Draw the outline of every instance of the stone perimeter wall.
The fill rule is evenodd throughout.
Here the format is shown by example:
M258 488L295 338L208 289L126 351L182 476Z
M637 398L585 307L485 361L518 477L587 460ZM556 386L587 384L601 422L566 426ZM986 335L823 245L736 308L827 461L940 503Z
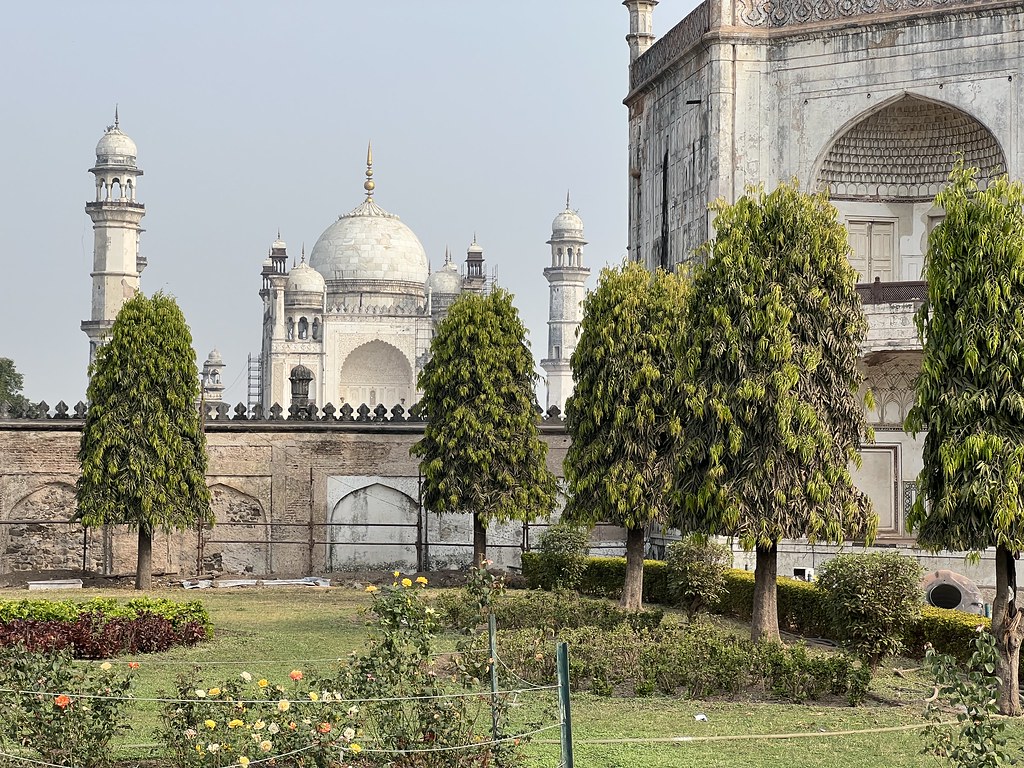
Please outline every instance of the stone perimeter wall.
M308 422L281 420L259 422L210 421L206 424L209 457L208 478L217 525L210 531L155 535L153 570L186 577L201 571L261 575L299 575L378 564L378 555L395 530L374 525L377 516L403 528L404 548L394 544L387 553L388 564L415 568L417 536L426 542L430 556L449 567L470 561L471 519L447 515L442 525L435 516L418 513L417 463L408 450L422 434L423 423ZM136 537L123 526L86 532L71 520L75 512L74 489L78 474L77 454L82 422L76 419L0 419L0 573L55 569L80 570L84 556L87 569L106 574L134 573ZM560 476L568 440L563 424L542 424L542 438L548 443L548 466ZM503 565L518 565L521 525L492 530L492 540L509 545L494 549L493 558Z

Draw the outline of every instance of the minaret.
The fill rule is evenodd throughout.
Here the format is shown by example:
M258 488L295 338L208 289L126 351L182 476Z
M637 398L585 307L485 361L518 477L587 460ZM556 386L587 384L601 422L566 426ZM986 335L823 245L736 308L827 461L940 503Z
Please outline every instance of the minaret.
M625 37L630 49L630 63L634 61L648 49L654 43L653 24L652 17L654 8L657 4L657 0L624 0L623 5L628 8L630 16L630 33Z
M582 303L586 293L585 284L591 270L583 265L583 223L577 212L571 210L567 193L566 209L555 217L552 226L552 235L549 241L552 257L551 266L543 269L550 286L549 329L547 357L540 362L547 375L547 408L555 406L564 414L566 401L572 393L573 381L570 360L576 345L577 334L583 316Z
M210 353L203 366L202 375L202 381L203 397L206 403L218 403L222 401L224 388L223 379L223 369L225 365L222 357L218 350L214 349Z
M124 303L139 291L140 275L147 262L139 253L140 223L145 213L145 206L136 200L137 180L144 172L136 166L137 149L134 142L120 130L118 114L116 108L114 125L108 126L96 147L96 165L89 170L96 178L96 194L94 202L86 202L86 211L92 220L94 229L94 251L92 277L91 317L80 325L90 339L90 364L98 347L108 339L114 319Z
M482 247L478 244L474 233L473 241L468 248L465 264L465 273L463 283L463 290L478 293L484 293L486 286L486 275L484 271L484 259Z

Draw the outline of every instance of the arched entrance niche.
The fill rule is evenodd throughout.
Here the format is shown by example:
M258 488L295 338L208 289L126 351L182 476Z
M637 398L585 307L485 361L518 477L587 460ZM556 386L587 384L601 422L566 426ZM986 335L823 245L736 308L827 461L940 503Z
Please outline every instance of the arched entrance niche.
M330 513L328 569L334 571L369 569L415 569L417 564L416 551L418 508L417 501L399 490L377 483L353 491L341 498Z
M340 395L345 401L354 407L365 404L371 407L381 403L389 409L403 401L406 407L411 406L414 385L412 368L406 356L395 346L380 340L374 340L358 347L349 354L342 366L339 385Z
M1006 172L1006 158L995 136L982 123L964 111L943 103L908 94L891 100L847 125L837 134L819 160L816 181L817 187L826 191L850 231L851 261L860 274L861 283L920 280L928 234L944 213L933 206L934 198L945 184L958 154L963 154L966 164L978 167L980 185Z
M11 524L0 527L3 556L1 561L7 571L67 570L81 571L84 539L84 529L78 522L71 522L77 510L74 486L60 482L47 484L29 493L13 506L8 517ZM93 529L90 533L85 563L89 570L101 571L103 566L103 538L100 529Z
M205 530L202 554L203 573L249 574L259 576L270 573L268 542L270 533L263 507L257 499L229 486L218 483L210 486L211 504L215 525ZM194 549L190 552L183 550L181 567L185 573L195 571L197 553ZM186 541L194 541L194 537L184 537Z

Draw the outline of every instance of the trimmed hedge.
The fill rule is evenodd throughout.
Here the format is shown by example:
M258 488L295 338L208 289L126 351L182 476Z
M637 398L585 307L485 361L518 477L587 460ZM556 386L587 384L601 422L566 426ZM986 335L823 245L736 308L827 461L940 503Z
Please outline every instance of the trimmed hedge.
M924 606L921 611L921 616L908 631L904 639L908 655L923 657L925 653L925 646L928 642L940 653L951 655L961 660L969 660L974 650L973 643L978 626L982 627L985 631L991 631L991 620L987 617L955 610Z
M777 598L780 629L811 637L823 637L829 634L830 627L828 615L824 608L820 591L811 583L784 578L777 581ZM731 568L726 574L726 593L720 605L720 612L749 621L752 613L754 590L754 572Z
M68 649L78 658L105 658L119 654L161 651L179 645L192 645L212 637L212 624L208 613L201 601L195 600L179 603L161 598L140 597L121 603L111 598L97 598L87 601L28 599L12 601L0 601L0 646L23 644L31 651L53 651Z
M621 594L625 576L626 561L624 557L587 557L585 568L577 590L583 594L597 597L618 598ZM661 604L670 604L666 562L653 560L644 560L644 572L643 601ZM522 573L531 589L543 588L544 580L547 578L543 563L543 555L538 552L528 552L522 554Z
M925 606L920 617L909 628L904 639L907 654L917 658L924 657L925 646L928 642L938 651L963 659L970 658L975 631L979 625L990 631L991 620L974 614ZM780 629L809 637L829 637L832 633L822 594L813 583L781 578L776 582ZM625 569L625 558L589 557L579 590L584 594L616 598L621 592ZM750 621L753 603L754 572L731 568L726 574L726 590L717 611ZM663 561L644 560L644 602L670 604L667 567ZM540 555L532 552L523 554L523 574L530 586L535 587Z

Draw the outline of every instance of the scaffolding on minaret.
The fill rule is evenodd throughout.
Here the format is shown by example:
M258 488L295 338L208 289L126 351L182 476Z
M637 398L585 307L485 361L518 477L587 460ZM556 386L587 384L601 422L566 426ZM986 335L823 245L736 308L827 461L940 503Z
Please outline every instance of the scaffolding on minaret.
M250 413L257 404L261 404L262 392L262 376L261 355L258 354L254 355L250 353L248 356L248 362L247 366L248 372L247 405Z

